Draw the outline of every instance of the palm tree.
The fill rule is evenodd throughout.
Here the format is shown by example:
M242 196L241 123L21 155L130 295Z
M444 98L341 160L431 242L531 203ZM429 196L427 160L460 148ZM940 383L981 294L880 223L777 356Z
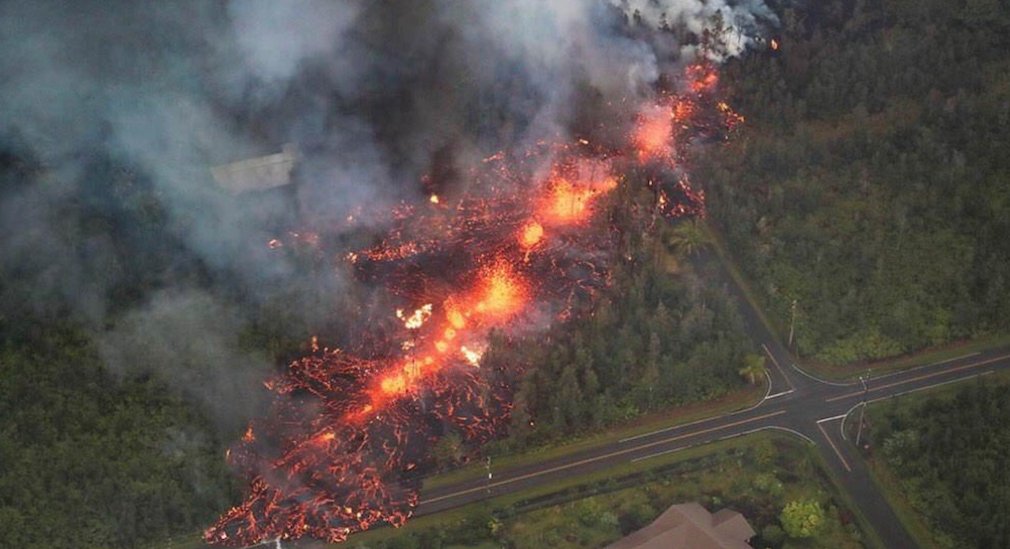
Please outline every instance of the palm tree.
M669 243L679 255L683 256L694 255L710 244L710 240L701 223L696 219L683 222L673 229L671 237L669 239Z
M765 359L762 355L754 354L747 354L744 358L744 367L737 372L752 385L757 385L761 379L765 377L767 370L765 363Z

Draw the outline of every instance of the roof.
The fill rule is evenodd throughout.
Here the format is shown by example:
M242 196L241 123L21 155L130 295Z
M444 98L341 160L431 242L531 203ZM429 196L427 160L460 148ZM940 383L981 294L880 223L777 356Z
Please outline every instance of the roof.
M649 525L606 547L606 549L752 549L747 540L754 536L755 532L740 513L726 509L721 510L713 515L698 503L687 503L672 506Z
M297 149L292 145L286 145L281 152L224 164L211 168L212 175L219 186L233 193L239 193L247 191L260 191L288 185L291 181L291 173L298 158Z

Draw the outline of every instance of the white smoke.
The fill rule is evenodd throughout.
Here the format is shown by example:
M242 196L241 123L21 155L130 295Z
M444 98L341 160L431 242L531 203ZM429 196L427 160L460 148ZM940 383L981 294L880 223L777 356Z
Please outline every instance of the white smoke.
M655 54L647 44L616 32L610 21L613 15L603 3L580 0L559 0L548 2L533 0L503 0L480 6L476 25L464 29L472 35L491 42L504 57L519 63L534 86L546 97L537 121L550 130L558 130L554 126L564 120L566 108L571 106L576 83L584 83L599 91L604 97L616 99L642 97L660 76Z
M724 26L730 29L726 45L725 55L709 52L715 57L714 61L722 61L726 57L734 57L740 55L759 36L761 25L777 24L777 17L762 0L744 0L736 2L728 0L608 0L614 5L618 7L629 17L639 16L643 22L655 30L665 24L673 27L680 26L699 36L706 28L711 28L716 17L721 17ZM688 47L681 52L689 55L695 53L694 47Z

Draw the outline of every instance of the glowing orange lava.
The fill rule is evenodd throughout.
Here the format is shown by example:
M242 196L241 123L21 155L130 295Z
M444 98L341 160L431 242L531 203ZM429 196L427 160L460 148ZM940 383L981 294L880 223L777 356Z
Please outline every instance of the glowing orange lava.
M523 227L519 240L522 246L527 249L532 248L542 241L544 237L544 229L542 225L536 221L532 221Z
M539 328L546 311L560 320L584 313L577 304L607 283L617 235L608 231L608 191L643 180L656 195L656 207L664 217L704 216L704 192L692 189L688 177L693 144L726 139L743 119L716 95L718 78L714 65L701 59L687 67L676 91L659 89L653 103L639 108L639 118L622 121L621 129L633 128L619 146L597 146L584 138L572 143L541 142L525 154L501 152L483 159L472 188L482 191L452 197L451 207L426 184L417 204L404 203L388 212L395 223L367 248L348 249L304 231L267 244L282 253L307 243L322 251L333 245L337 260L363 283L384 290L383 297L360 316L373 330L330 349L313 336L310 354L290 363L285 371L263 383L275 396L269 420L253 423L226 455L228 462L249 479L247 496L203 534L207 543L246 547L269 540L289 540L307 536L336 542L380 524L403 526L419 503L420 479L408 471L429 472L434 465L430 448L448 429L462 434L469 451L493 440L507 429L515 383L524 366L489 360L483 369L484 351L493 352L490 334L500 329L505 339ZM553 163L545 173L537 170L546 162Z
M554 221L564 223L576 221L584 217L588 203L594 194L592 189L578 189L565 179L559 179L553 185L547 203L546 212Z
M633 141L640 159L644 160L654 158L669 158L671 154L673 135L673 119L678 113L659 106L650 106L640 113L638 122L633 135Z
M486 268L482 274L478 292L479 298L473 310L488 319L505 319L517 313L527 301L528 289L524 283L506 262L498 262Z
M560 225L580 224L590 216L592 203L595 198L615 188L617 183L610 170L610 166L604 162L590 162L586 161L563 169L559 167L546 184L546 196L539 201L537 217L551 224Z
M380 377L370 395L370 401L357 419L365 419L364 414L380 409L392 399L409 393L428 377L440 371L450 363L445 356L451 350L449 342L459 337L470 337L476 339L488 329L498 326L520 312L529 301L529 286L509 264L502 260L497 260L478 270L478 281L471 291L447 299L443 306L444 317L440 319L441 328L435 332L443 336L431 343L414 349L415 355L405 358L395 367ZM395 312L408 329L418 329L432 314L432 304L426 304L408 316L401 309ZM476 366L480 358L480 353L462 344L458 349L461 358Z
M704 93L713 91L718 83L718 74L716 68L709 63L697 63L688 67L686 71L690 84L690 89L696 93Z

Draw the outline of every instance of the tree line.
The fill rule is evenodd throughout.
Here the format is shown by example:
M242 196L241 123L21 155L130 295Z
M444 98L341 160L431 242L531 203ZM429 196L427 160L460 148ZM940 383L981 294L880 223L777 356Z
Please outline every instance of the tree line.
M876 452L896 475L903 495L932 528L937 542L943 547L985 549L1010 548L1010 530L1007 523L1010 512L1010 459L1006 451L1010 442L1010 424L1006 420L1010 412L1010 386L1004 383L993 384L979 381L960 388L951 398L932 398L907 406L891 406L883 410L873 426L872 439Z
M1010 45L1010 13L995 0L925 1L874 0L851 2L836 0L783 10L778 49L748 55L727 65L722 76L732 104L748 117L739 137L705 156L697 171L709 194L709 210L776 322L786 326L796 302L796 345L800 354L833 364L879 359L963 339L1007 332L1010 327L1010 188L1010 63L1004 53Z

